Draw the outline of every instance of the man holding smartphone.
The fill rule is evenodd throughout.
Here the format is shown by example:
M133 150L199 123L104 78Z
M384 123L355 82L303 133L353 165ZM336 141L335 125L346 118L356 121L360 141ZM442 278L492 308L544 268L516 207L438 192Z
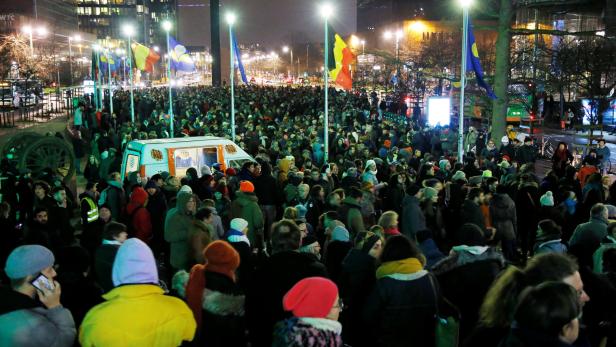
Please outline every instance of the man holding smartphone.
M61 289L59 283L54 280L56 273L53 267L55 260L51 250L39 245L24 245L13 250L7 259L5 267L5 272L10 281L10 288L0 287L0 346L49 346L60 347L73 345L76 334L75 323L69 310L63 307L60 302Z

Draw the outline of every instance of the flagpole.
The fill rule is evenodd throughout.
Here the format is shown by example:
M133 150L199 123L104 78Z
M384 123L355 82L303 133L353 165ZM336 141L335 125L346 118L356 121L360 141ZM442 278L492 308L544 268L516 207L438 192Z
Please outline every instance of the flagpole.
M134 103L133 82L132 59L131 37L135 34L135 30L133 26L127 23L123 28L124 33L128 38L127 44L128 46L127 52L127 56L129 63L129 79L130 101L131 119L131 123L135 123Z
M235 21L235 15L232 13L227 13L226 18L229 27L230 57L230 78L231 110L231 140L235 142L235 114L234 91L234 56L232 28Z
M466 73L468 41L468 17L469 15L468 6L463 6L463 30L462 43L461 66L461 76L460 80L461 84L460 89L459 123L458 136L458 160L461 164L463 162L464 148L464 143L463 139L464 135L464 101L465 95Z
M93 45L94 55L93 60L94 58L94 64L90 64L94 66L92 70L92 79L94 86L93 98L94 104L94 108L98 110L98 92L97 87L98 89L97 82L97 77L98 63L96 57L96 49L97 49L96 45Z
M107 60L108 70L108 78L109 94L109 98L110 116L113 116L113 95L111 81L111 70L110 65L111 67L111 62L108 49L105 52Z
M96 65L98 73L97 74L97 86L96 90L98 103L96 104L97 109L102 109L103 100L103 96L101 92L102 90L101 80L100 61L100 54L99 52L100 48L96 50Z
M328 125L329 121L328 116L328 71L329 73L328 64L329 49L328 34L328 17L331 15L332 9L331 5L327 4L322 4L320 10L322 15L324 19L324 67L323 71L324 75L324 139L324 163L328 163L329 147L328 140Z
M167 72L169 95L169 105L170 127L170 138L174 138L174 124L173 101L172 95L171 74L171 63L170 40L170 35L169 33L171 29L171 22L167 20L163 22L163 28L166 32L167 54Z

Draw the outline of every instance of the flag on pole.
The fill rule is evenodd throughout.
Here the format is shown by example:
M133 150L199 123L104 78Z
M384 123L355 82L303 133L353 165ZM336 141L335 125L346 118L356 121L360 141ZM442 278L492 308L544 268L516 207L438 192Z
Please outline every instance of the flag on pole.
M108 67L111 69L112 75L115 75L117 70L118 64L118 60L116 56L115 57L113 53L104 53L100 55L99 63L99 67L101 71L105 74L105 77L107 75Z
M172 37L170 35L169 41L171 69L178 71L188 72L192 72L196 70L195 64L188 52L185 46L178 42Z
M138 43L132 43L132 50L134 58L135 67L139 70L150 72L153 72L153 67L156 62L160 59L160 56L152 49Z
M234 53L236 60L236 65L240 72L241 77L242 81L246 84L248 84L248 81L245 72L243 64L241 60L241 52L238 46L235 34L236 33L232 30L231 34L232 36L233 47Z
M477 47L472 29L472 25L470 23L470 17L467 23L467 56L467 71L473 71L475 72L477 84L481 87L486 90L488 96L492 99L497 99L491 88L484 79L484 76L480 61Z
M328 53L328 68L330 79L334 81L345 90L349 90L352 89L352 80L350 66L355 59L355 56L342 38L335 32L331 26L329 27L330 39L329 38L330 45Z

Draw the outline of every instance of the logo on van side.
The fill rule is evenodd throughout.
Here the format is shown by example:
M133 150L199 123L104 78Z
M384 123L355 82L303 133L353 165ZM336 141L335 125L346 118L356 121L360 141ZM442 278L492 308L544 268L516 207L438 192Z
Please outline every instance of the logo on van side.
M163 155L161 151L156 149L152 149L151 151L151 155L154 160L158 161L162 161L163 159Z

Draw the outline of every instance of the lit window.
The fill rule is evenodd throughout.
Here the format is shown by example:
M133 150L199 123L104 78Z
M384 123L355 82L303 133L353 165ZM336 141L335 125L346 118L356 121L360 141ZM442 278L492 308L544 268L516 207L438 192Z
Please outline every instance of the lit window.
M143 12L143 5L137 5L136 7L136 11L139 13Z

